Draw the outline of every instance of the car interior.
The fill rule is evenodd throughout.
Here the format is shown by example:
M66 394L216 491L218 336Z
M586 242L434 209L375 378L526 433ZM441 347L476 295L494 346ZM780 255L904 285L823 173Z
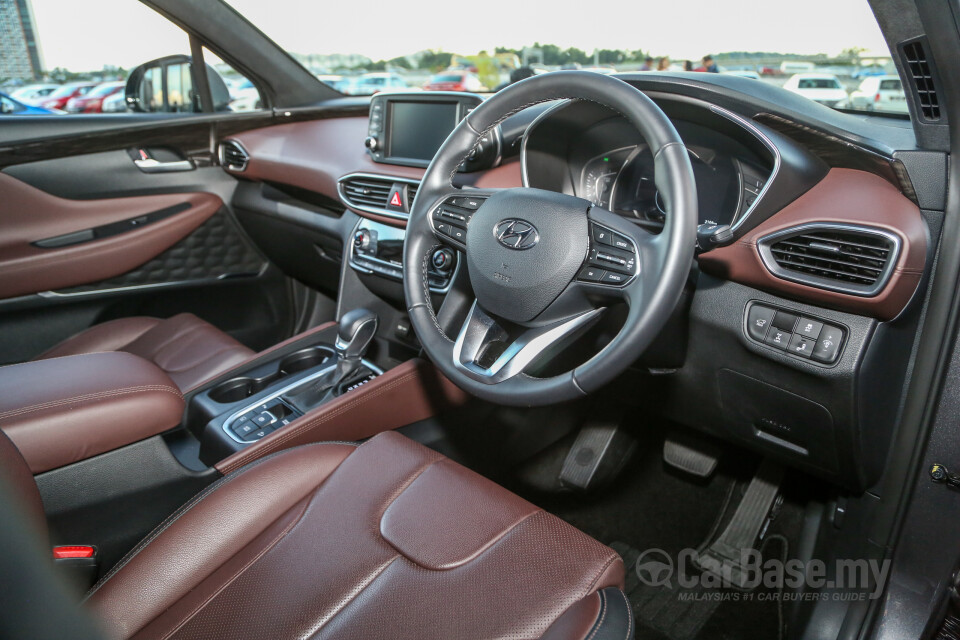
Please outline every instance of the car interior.
M909 104L909 117L838 110L753 78L715 73L549 71L489 93L402 90L347 97L319 80L246 18L223 1L142 0L189 35L191 55L166 56L131 72L125 88L128 114L7 115L0 122L0 469L0 638L221 638L880 639L960 637L958 476L960 391L956 354L960 261L960 168L950 161L960 130L960 5L944 0L869 0ZM217 56L251 80L262 109L225 111L227 87L203 57ZM799 580L752 580L748 556L773 566L804 566ZM191 96L175 96L166 79L173 69L190 75ZM855 584L848 569L882 567Z

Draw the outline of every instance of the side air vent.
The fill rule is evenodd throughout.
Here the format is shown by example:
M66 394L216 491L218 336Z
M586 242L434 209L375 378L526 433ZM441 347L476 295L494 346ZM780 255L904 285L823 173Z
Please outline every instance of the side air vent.
M243 147L236 141L231 140L220 143L219 150L219 158L221 166L230 171L241 172L246 169L249 161L249 155Z
M758 242L758 250L767 269L777 277L818 288L865 297L877 295L887 283L899 255L900 239L894 234L876 228L823 223L800 226L763 237Z
M368 174L351 174L341 178L338 184L339 193L344 204L355 210L398 219L406 219L419 184L417 180L379 176ZM401 206L391 205L390 202L394 193L398 195Z
M938 122L941 118L941 104L938 96L937 87L938 82L933 64L927 55L927 48L921 38L901 45L901 49L904 66L909 75L916 105L922 118L929 122Z

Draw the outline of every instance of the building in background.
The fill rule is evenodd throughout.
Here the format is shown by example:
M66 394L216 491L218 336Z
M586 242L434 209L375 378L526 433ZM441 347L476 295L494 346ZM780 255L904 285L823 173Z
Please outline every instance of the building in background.
M36 28L36 24L30 0L0 0L0 81L7 79L39 79L43 74L43 62Z

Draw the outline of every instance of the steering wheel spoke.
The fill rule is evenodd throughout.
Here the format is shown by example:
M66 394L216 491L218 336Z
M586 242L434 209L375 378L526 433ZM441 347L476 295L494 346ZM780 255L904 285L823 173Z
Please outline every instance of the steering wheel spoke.
M543 363L592 326L603 314L604 308L594 309L548 325L531 328L511 325L487 313L475 300L453 346L454 366L469 377L479 382L490 385L497 384L524 372L532 365Z

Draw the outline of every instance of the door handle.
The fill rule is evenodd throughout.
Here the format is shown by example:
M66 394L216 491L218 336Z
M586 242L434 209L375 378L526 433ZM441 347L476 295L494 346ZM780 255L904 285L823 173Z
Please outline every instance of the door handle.
M188 171L194 170L195 166L191 160L185 160L162 162L152 158L142 158L134 160L135 165L144 173L166 173Z

